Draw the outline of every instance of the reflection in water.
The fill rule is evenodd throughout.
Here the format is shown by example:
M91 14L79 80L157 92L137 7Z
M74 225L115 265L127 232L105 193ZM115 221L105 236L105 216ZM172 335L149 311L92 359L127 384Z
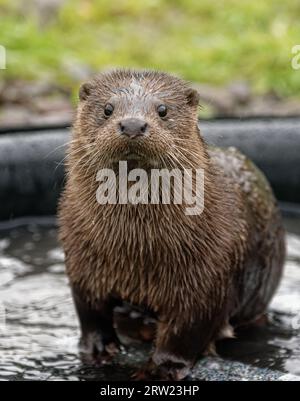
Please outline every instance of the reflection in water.
M0 380L127 380L130 375L148 356L149 346L144 345L132 346L118 356L114 362L97 369L83 367L78 359L77 344L79 332L66 277L64 273L63 251L58 247L54 225L46 227L31 224L26 227L0 231ZM300 374L300 219L285 220L289 231L288 240L288 258L284 277L280 287L270 307L270 324L266 327L257 328L239 333L239 340L229 340L219 344L218 350L222 358L205 358L195 368L193 377L197 379L210 380L274 380L285 373Z

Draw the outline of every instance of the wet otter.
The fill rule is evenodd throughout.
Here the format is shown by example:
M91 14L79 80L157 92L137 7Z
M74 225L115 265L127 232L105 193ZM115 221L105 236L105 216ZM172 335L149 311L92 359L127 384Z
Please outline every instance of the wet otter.
M184 378L198 358L219 338L232 335L232 328L258 319L265 311L281 277L285 252L284 235L280 213L269 185L263 175L249 160L234 149L223 150L207 147L198 131L197 118L198 94L183 81L165 73L149 71L118 70L101 74L80 88L80 101L68 154L66 187L62 196L59 213L60 237L66 254L66 266L82 331L81 350L87 360L100 361L118 350L119 344L113 321L113 308L123 300L145 308L155 315L157 322L154 353L138 377L154 377L176 379ZM99 205L96 199L98 184L96 180L97 171L102 168L116 169L116 162L127 159L135 167L141 166L148 171L154 168L203 169L205 173L204 188L204 211L199 215L186 215L183 204L115 204Z

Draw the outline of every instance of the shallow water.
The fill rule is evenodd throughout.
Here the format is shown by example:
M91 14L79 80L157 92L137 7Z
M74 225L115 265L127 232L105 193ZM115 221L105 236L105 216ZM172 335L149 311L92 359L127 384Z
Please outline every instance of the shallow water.
M64 257L56 238L57 231L54 224L39 221L34 224L26 225L22 227L9 227L0 231L0 380L126 380L148 356L149 347L144 345L126 348L113 362L98 369L83 367L78 358L77 343L79 332L66 277L64 273ZM206 380L287 380L300 378L300 223L300 218L290 218L285 220L288 231L288 255L284 278L269 310L270 321L269 325L239 333L239 338L221 343L218 348L219 358L206 358L199 362L194 370L192 378Z

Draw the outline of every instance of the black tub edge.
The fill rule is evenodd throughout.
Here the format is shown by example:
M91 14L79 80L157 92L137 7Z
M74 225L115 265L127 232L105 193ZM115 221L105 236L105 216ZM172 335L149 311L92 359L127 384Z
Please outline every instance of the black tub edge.
M36 225L40 227L58 227L58 224L56 215L43 216L29 215L28 216L18 217L8 220L4 220L0 221L0 232L10 230L21 227ZM299 204L295 204L282 202L278 202L283 216L293 218L293 217L300 218L300 209Z
M29 132L8 133L0 135L0 220L7 220L13 218L32 215L39 216L54 215L56 211L57 201L64 182L64 172L63 161L69 136L69 129L57 129ZM300 203L300 119L295 118L291 119L252 119L243 121L235 120L224 120L204 121L200 122L200 131L208 143L223 147L235 146L247 155L259 166L269 179L279 200L292 204Z

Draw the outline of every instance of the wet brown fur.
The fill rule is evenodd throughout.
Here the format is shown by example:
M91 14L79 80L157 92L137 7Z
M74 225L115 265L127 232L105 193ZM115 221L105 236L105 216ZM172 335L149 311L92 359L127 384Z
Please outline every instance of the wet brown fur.
M119 299L145 307L156 315L158 320L157 332L150 370L155 366L166 366L169 374L169 364L180 364L182 371L174 367L171 378L182 378L200 355L229 327L229 322L234 326L253 320L264 312L279 282L284 258L284 234L280 215L270 187L263 176L250 161L233 149L223 150L209 148L200 136L197 124L197 94L183 81L164 73L147 71L118 70L100 75L81 88L79 106L67 159L67 184L61 201L59 214L60 236L66 255L66 267L71 285L82 302L95 310L108 299ZM202 215L188 216L184 213L185 205L99 205L96 200L96 173L101 168L108 167L115 168L116 161L128 159L134 153L134 164L149 169L153 167L203 168L205 172L205 203ZM149 137L129 142L117 134L117 123L126 116L142 116L150 126ZM103 107L108 102L115 102L115 113L108 119L103 118ZM160 103L167 104L169 112L165 121L157 116L156 105Z

